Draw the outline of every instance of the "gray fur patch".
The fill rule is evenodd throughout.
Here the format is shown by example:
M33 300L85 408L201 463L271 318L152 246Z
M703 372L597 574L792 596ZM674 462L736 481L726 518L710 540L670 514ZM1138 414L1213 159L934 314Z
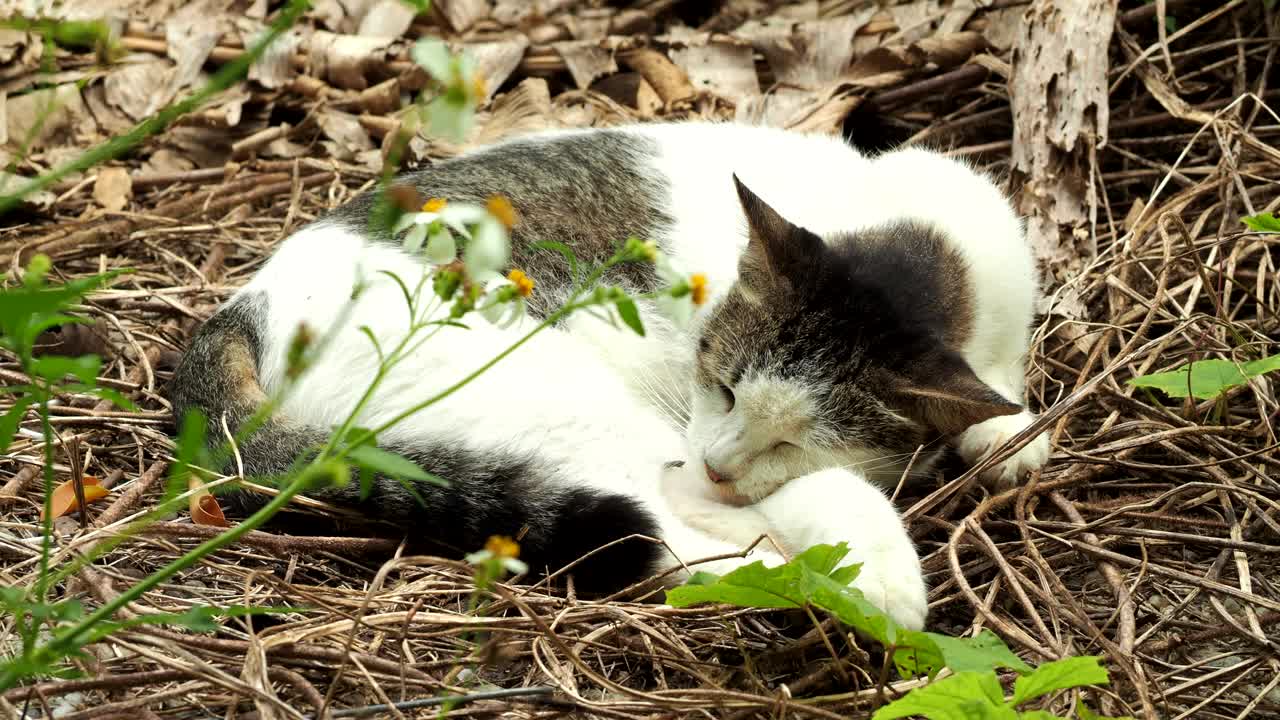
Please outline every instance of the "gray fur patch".
M412 183L426 198L439 197L451 202L483 202L492 195L502 195L510 201L520 218L512 231L512 266L525 270L537 283L538 290L530 300L529 311L536 317L543 317L565 299L574 282L564 258L558 252L533 247L539 242L559 242L571 247L581 263L590 266L605 262L630 235L653 241L663 237L674 221L666 210L671 191L668 183L651 168L659 149L652 139L616 130L597 130L544 138L519 139L463 155L402 176L397 182ZM605 281L621 284L636 293L656 289L658 280L651 264L632 263L617 267ZM369 216L377 195L374 190L333 211L329 217L362 232L367 232ZM375 241L392 242L391 237L381 236Z

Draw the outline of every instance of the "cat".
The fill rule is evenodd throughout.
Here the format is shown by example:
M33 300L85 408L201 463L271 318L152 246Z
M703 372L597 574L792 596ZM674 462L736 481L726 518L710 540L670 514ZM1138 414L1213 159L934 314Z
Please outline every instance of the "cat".
M757 559L773 565L815 543L847 542L862 570L853 584L904 627L922 628L929 608L919 556L884 488L935 463L949 437L965 460L975 462L1036 419L1022 404L1026 355L1037 287L1032 253L1007 199L991 180L965 164L924 149L904 149L866 158L837 137L730 123L684 122L542 132L482 148L401 177L428 197L471 203L501 194L517 211L510 262L537 281L525 318L506 329L467 317L469 329L446 327L392 373L358 417L360 426L374 426L453 383L499 353L562 303L574 282L561 255L534 243L563 241L583 263L600 264L630 235L652 240L674 263L704 275L711 293L686 328L641 301L644 337L590 313L571 314L457 393L379 436L378 443L450 482L447 488L422 484L417 499L392 478L378 477L363 500L356 482L311 493L463 550L475 549L494 533L518 537L530 568L551 572L605 545L572 569L577 588L607 591L676 566L667 583L686 577L691 561L716 558L695 568L722 574ZM373 376L379 360L361 325L387 343L405 333L405 310L400 287L376 270L420 277L423 260L368 224L377 197L371 190L289 236L249 281L196 332L169 385L174 414L201 409L216 440L233 431L286 379L290 341L301 322L320 333L345 318L331 345L264 426L236 448L246 476L280 474L344 420ZM1047 460L1048 439L1041 435L985 476L1006 487ZM639 293L661 284L653 265L620 264L605 279ZM234 495L243 510L263 503L260 494Z

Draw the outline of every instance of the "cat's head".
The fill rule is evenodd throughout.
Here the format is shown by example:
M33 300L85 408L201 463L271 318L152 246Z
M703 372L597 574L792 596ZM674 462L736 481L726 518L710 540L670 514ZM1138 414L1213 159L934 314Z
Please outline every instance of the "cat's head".
M786 220L734 177L748 225L749 241L739 261L739 279L701 322L689 429L690 457L725 500L742 504L759 500L793 478L825 468L846 467L866 473L899 473L918 448L985 420L1021 410L982 382L955 349L962 346L972 323L972 300L963 259L945 243L938 229L918 222L899 222L849 236L823 238Z

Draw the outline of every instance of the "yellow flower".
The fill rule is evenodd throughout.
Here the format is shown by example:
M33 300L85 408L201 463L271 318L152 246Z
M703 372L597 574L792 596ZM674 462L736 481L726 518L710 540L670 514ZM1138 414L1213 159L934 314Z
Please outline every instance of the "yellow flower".
M704 274L698 273L690 276L689 281L690 291L692 302L696 305L701 306L707 299L708 290L707 285L707 279Z
M471 87L473 98L478 104L486 97L487 91L487 84L485 78L478 73L472 76Z
M487 211L496 218L509 230L518 222L518 217L516 211L508 199L499 195L494 195L489 198L486 204Z
M489 537L484 548L495 557L502 558L518 558L520 550L519 544L515 541L508 537L496 535Z
M447 204L447 200L440 198L431 198L424 203L421 210L422 212L431 213L436 213L445 208Z
M532 294L536 282L520 269L513 269L508 273L507 278L513 285L518 295L527 299Z

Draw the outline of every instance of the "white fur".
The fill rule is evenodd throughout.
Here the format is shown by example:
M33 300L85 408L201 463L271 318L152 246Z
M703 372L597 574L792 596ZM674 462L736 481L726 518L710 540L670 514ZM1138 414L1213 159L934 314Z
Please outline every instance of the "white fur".
M811 411L807 397L765 384L745 390L738 402L784 421L747 427L726 419L715 398L690 393L693 351L688 336L646 309L644 338L583 315L539 335L476 382L397 426L389 435L449 442L476 449L537 451L582 483L639 498L658 516L665 542L681 562L734 552L766 531L790 554L818 542L848 541L864 570L855 584L906 626L921 627L927 607L918 557L892 504L857 468L881 459L828 452L829 439L809 436L805 419ZM963 353L979 377L1010 399L1021 402L1023 364L1035 285L1031 256L1007 202L990 182L961 163L918 149L866 159L835 138L736 125L685 124L638 126L628 131L656 138L663 152L654 169L672 184L673 233L660 240L680 266L708 275L713 305L734 281L739 253L746 243L745 224L730 177L734 173L783 216L822 235L909 217L944 227L972 268L976 293L973 337ZM261 372L268 392L281 384L289 340L301 322L320 332L335 325L358 282L369 283L323 358L304 376L281 410L298 421L329 426L342 421L373 378L379 361L370 341L356 329L366 325L387 349L402 336L409 320L398 287L375 270L392 270L411 284L422 274L418 263L397 249L366 244L359 235L322 221L289 237L243 292L265 291L271 319ZM361 426L377 425L446 388L500 352L533 327L530 319L504 331L471 317L470 329L444 328L396 368L358 419ZM708 494L702 463L709 457L721 464L770 468L771 480L739 500L760 500L746 508L729 507ZM979 455L1029 418L1018 416L977 426L964 436L961 451ZM762 548L749 558L718 561L709 568L721 573L754 558L780 563L780 554ZM997 472L1018 471L1041 463L1048 446L1037 441L1033 451ZM687 459L686 469L663 492L663 462ZM692 414L687 436L673 419Z

